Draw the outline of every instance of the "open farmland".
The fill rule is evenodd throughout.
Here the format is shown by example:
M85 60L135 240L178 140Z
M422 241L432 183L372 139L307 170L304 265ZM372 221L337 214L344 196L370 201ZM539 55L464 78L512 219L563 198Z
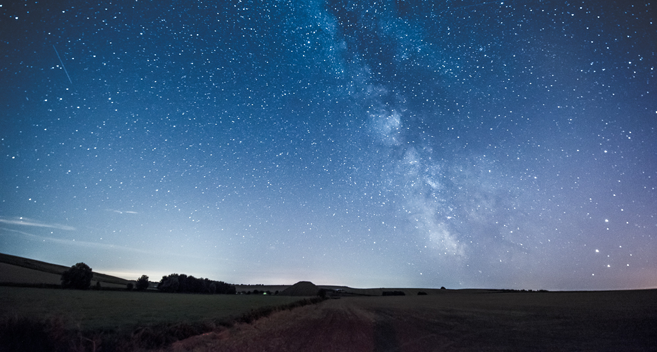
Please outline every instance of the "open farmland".
M12 287L0 287L0 296L2 300L0 307L0 318L19 316L41 320L51 317L63 318L67 324L86 330L103 329L120 330L133 328L138 325L144 325L167 322L191 322L226 319L239 316L253 309L283 305L302 299L298 297L249 295L222 295L174 294L154 292L118 291L90 291Z
M233 351L256 350L279 351L440 351L482 350L491 351L516 350L657 350L657 341L654 337L657 330L657 290L590 292L464 292L448 290L444 293L422 296L380 297L352 297L326 301L317 305L306 306L295 310L278 312L251 325L244 324L228 329L178 342L170 347L168 351Z
M54 264L26 258L0 253L0 283L15 284L36 284L57 285L61 284L61 277L62 273L71 268L66 266ZM96 272L93 272L92 283L100 282L103 287L108 288L125 288L128 283L135 283L135 280L128 280Z
M21 284L38 284L61 285L61 273L57 274L34 269L27 268L9 264L0 262L0 283Z

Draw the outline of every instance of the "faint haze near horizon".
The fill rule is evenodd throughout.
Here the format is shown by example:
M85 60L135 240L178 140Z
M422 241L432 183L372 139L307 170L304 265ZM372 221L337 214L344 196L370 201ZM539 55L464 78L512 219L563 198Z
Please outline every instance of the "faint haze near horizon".
M13 3L0 6L0 36L4 46L0 75L4 88L0 97L0 252L65 265L84 262L100 273L146 274L154 281L173 272L235 283L291 284L300 280L357 287L406 287L574 289L627 289L657 287L657 108L655 71L657 34L654 3L534 1L477 2L369 1L314 1L183 3L168 1L106 4L74 1L65 4Z

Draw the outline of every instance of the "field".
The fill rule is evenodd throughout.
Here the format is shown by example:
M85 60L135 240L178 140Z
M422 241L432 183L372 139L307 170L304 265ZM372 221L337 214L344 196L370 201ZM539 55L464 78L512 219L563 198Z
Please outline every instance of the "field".
M90 291L12 287L0 287L0 293L3 303L0 307L0 317L20 316L38 319L53 317L63 318L72 327L79 327L83 330L106 329L120 330L132 328L137 325L143 325L167 322L195 322L236 317L250 310L270 306L278 306L298 301L299 297L247 295L221 295L175 294L154 292Z
M61 274L56 274L33 269L26 268L0 262L0 282L7 283L41 284L57 285L61 285Z
M608 351L624 350L645 351L657 351L657 290L592 292L518 292L448 291L424 296L372 297L351 297L331 300L289 311L277 312L252 324L244 324L178 342L169 347L167 351L243 351L247 350L290 351L503 351L511 350Z
M334 298L319 303L291 296L176 294L151 291L99 290L73 290L0 286L0 351L135 351L159 349L167 352L190 351L453 351L557 350L562 351L614 351L618 350L657 351L657 290L600 291L596 292L529 292L486 290L459 290L400 288L357 289L341 286L319 286L337 292L328 295ZM62 271L68 267L24 258L0 254L0 281L12 285L57 285ZM103 287L123 288L131 281L94 272L94 281L101 281ZM290 286L238 285L236 291L282 291ZM386 291L404 292L405 296L381 296Z
M69 269L70 267L39 261L32 259L9 255L0 253L0 283L21 284L38 284L57 285L61 284L61 276L64 271ZM93 273L92 283L101 282L102 287L111 288L125 288L128 283L135 283L135 280L128 280L96 272Z
M0 296L3 300L0 310L0 317L24 316L36 321L52 317L64 320L66 328L76 332L58 340L60 344L71 337L80 343L70 350L92 350L99 345L105 350L140 350L145 347L160 348L170 352L187 351L236 351L253 350L286 351L308 350L317 351L451 351L474 350L496 351L509 350L594 350L598 351L633 350L657 350L657 343L653 333L657 330L657 290L582 292L507 292L480 290L429 290L426 296L357 297L347 296L289 310L282 310L253 315L254 319L238 319L243 313L298 301L299 297L249 295L214 295L170 294L154 292L91 291L10 287L0 287ZM119 348L110 349L111 343L128 338L137 341ZM143 329L163 323L167 326L153 330ZM147 330L146 343L143 337L133 338ZM239 322L234 325L216 322ZM48 350L40 347L31 350Z

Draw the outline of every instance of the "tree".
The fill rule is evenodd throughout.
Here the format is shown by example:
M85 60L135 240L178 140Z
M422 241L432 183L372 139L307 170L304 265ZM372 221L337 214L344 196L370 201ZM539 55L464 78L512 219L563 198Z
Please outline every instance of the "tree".
M179 279L179 275L177 274L172 274L168 276L163 276L160 282L157 287L157 289L163 292L178 292L178 291L180 284Z
M149 286L149 278L147 275L143 275L137 280L136 285L136 289L139 290L144 290L148 288Z
M177 279L178 283L175 290L174 291L185 293L188 292L188 276L185 274L179 274L181 275L177 275Z
M84 263L81 262L74 265L69 269L63 272L61 277L62 287L66 288L83 289L81 290L87 289L90 287L93 274L92 269Z
M236 286L220 281L214 281L204 278L196 278L192 275L188 276L184 274L171 274L162 278L157 286L157 290L164 292L191 293L199 293L236 294Z

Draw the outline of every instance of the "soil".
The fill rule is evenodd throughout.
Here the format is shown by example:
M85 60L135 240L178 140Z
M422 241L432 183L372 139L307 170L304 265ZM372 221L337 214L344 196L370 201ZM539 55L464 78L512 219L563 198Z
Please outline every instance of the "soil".
M250 324L242 324L175 343L168 351L471 351L541 350L580 351L657 350L657 290L590 292L540 292L480 293L449 291L444 293L422 296L380 297L351 297L329 300L318 304L275 313Z

